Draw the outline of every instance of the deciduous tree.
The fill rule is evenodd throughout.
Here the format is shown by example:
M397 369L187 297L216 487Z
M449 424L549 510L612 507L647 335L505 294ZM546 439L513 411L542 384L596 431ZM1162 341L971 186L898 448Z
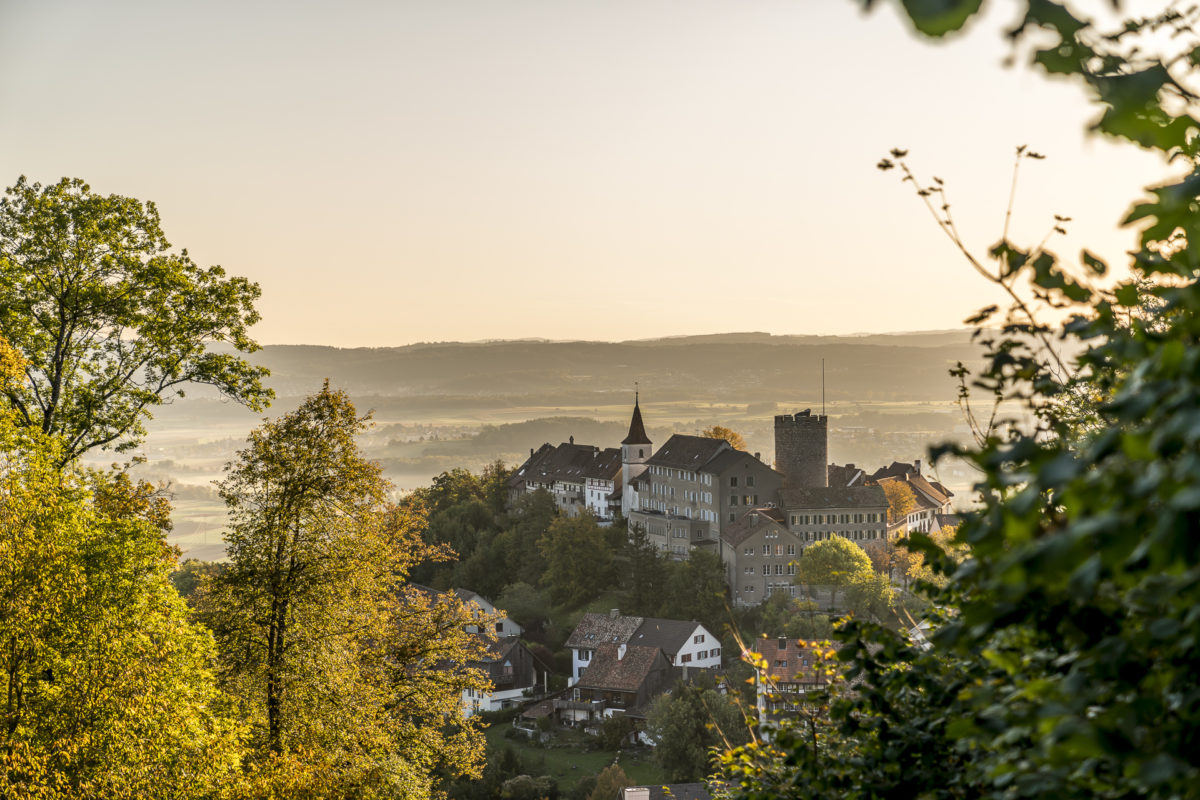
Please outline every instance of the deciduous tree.
M895 480L885 480L880 483L888 502L888 522L892 524L903 522L907 517L917 506L916 497L911 488L906 483Z
M613 554L599 525L591 514L585 513L577 517L560 517L555 519L540 542L540 549L547 566L543 579L552 600L556 605L572 608L576 608L590 601L611 585L613 574Z
M647 715L647 733L656 740L655 757L671 782L691 782L703 780L712 773L718 753L745 742L750 736L744 715L733 700L711 688L681 682L677 683L671 692L660 696L653 702Z
M725 565L716 553L695 549L683 560L666 562L666 581L659 616L670 619L697 620L715 635L721 636L729 619L728 588L725 577Z
M241 277L227 277L220 267L199 268L184 251L173 252L161 229L157 207L127 197L95 195L84 181L65 178L53 186L30 183L22 176L0 202L0 333L25 357L24 380L9 387L3 395L21 424L61 438L60 458L65 462L95 447L129 448L139 443L152 408L183 394L189 385L203 384L258 411L273 395L261 383L268 372L235 355L259 349L247 331L260 318L254 307L259 287Z
M837 592L851 585L859 574L866 572L874 573L870 559L860 546L849 540L839 536L833 536L828 539L821 540L805 548L797 563L796 580L809 586L820 585L832 587L834 604L836 604Z
M482 688L482 676L465 666L486 644L462 630L475 617L455 599L400 588L411 564L437 554L419 538L425 522L417 506L386 507L387 489L378 466L364 459L354 439L366 425L344 393L326 386L294 411L255 430L220 486L230 510L227 568L214 578L202 608L220 643L226 684L244 708L265 775L281 776L299 784L328 786L333 794L354 790L363 797L428 792L435 769L476 771L483 746L475 727L461 718L461 693L464 687Z
M701 435L708 438L719 439L726 441L736 450L746 451L746 443L741 434L727 427L719 425L713 425L703 430Z
M175 556L164 540L165 510L148 485L136 485L122 475L61 470L57 443L36 430L17 425L6 410L0 413L0 671L4 684L0 723L0 797L51 797L182 798L207 796L232 775L239 758L239 729L230 706L218 690L213 668L214 646L208 632L189 621L186 608L168 580ZM17 361L0 341L0 360L8 370Z
M626 774L619 764L614 763L603 769L597 777L595 786L587 800L613 800L621 796L622 790L634 784Z

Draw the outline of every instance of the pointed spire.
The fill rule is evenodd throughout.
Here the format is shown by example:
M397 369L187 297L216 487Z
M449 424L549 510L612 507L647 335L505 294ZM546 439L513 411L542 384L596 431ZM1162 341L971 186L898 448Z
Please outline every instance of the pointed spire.
M646 433L642 419L639 403L639 392L635 390L635 405L632 416L628 436L620 443L624 445L629 444L652 444Z

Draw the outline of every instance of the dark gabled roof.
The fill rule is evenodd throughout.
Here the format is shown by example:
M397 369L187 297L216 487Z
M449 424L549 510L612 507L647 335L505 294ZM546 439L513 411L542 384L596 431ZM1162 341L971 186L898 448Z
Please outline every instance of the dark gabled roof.
M508 657L514 649L527 649L517 636L510 636L498 638L484 634L469 634L485 644L487 655L479 663L484 663L500 661Z
M654 454L646 463L650 465L692 470L700 470L722 452L733 449L725 440L679 434L674 434Z
M620 654L621 644L604 644L597 647L589 665L581 674L576 686L581 688L627 692L636 692L642 685L660 657L665 658L659 648L635 645L625 645L624 656Z
M646 618L629 640L630 644L659 648L665 652L672 660L688 642L701 623L694 621L686 621L655 618Z
M736 547L759 531L771 528L779 528L786 531L783 512L776 508L754 508L743 514L734 522L727 525L721 532L721 539L730 546Z
M862 481L865 477L865 471L851 463L843 466L834 464L828 464L828 485L832 487L844 487L854 485L862 485Z
M635 405L631 419L630 427L626 437L620 444L652 444L646 433L643 422L637 395L635 393Z
M899 462L893 461L889 466L880 468L870 475L869 478L877 481L886 478L898 478L902 479L907 475L918 472L916 466L911 463Z
M882 488L876 484L871 486L835 487L786 487L780 490L781 504L786 509L867 508L887 507L888 503Z
M522 487L526 481L525 474L536 469L546 461L555 450L554 446L548 443L544 443L535 451L531 451L531 455L522 465L512 472L508 480L508 486L513 487Z
M615 616L608 614L588 613L583 616L565 644L566 648L585 649L592 649L604 643L617 644L626 643L643 621L644 617Z
M730 449L719 453L703 467L703 471L719 475L728 469L738 464L743 457L752 461L769 471L776 472L782 479L783 475L748 452Z
M596 446L568 443L561 443L556 448L546 443L514 472L509 485L522 485L529 482L544 483L559 481L581 482L589 478L607 480L615 480L621 470L621 451L617 448L608 448L601 450Z

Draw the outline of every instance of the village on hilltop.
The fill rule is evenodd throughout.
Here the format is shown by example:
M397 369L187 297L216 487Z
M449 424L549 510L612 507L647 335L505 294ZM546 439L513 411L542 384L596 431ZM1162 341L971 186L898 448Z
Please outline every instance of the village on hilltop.
M894 542L908 531L933 532L958 525L951 504L953 493L936 480L922 475L921 462L895 462L869 473L855 465L828 464L828 417L805 411L775 416L775 456L773 466L756 453L737 450L726 439L674 433L657 449L647 433L637 396L627 435L617 448L569 442L535 448L507 481L508 504L511 509L528 493L547 492L562 517L594 516L601 525L640 528L654 548L670 559L685 559L701 549L720 557L732 607L757 607L776 593L802 599L804 590L795 580L798 560L812 544L840 536L869 552ZM752 641L749 653L723 653L720 635L695 621L626 615L617 610L584 614L565 642L572 662L564 691L549 692L550 668L520 640L521 628L477 593L459 589L457 595L491 617L489 656L475 664L491 678L492 691L468 690L462 698L466 714L520 709L513 727L536 739L541 721L590 729L617 715L633 721L630 737L653 745L642 732L650 703L679 682L702 680L723 692L730 690L726 677L729 657L757 662L756 691L759 718L786 712L788 697L827 684L820 649L810 642L781 635ZM903 517L889 520L888 484L906 485L915 501Z

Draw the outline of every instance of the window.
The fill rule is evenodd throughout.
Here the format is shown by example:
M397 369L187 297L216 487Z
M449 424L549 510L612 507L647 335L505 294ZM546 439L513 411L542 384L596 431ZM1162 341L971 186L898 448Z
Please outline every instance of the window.
M729 499L729 503L730 507L738 505L738 495L730 495Z
M783 575L783 564L778 564L778 562L775 566L774 575Z
M708 657L708 651L702 650L697 652L696 656L697 660L701 660Z
M766 576L770 574L770 564L763 564L761 567L761 575Z
M762 547L762 555L767 556L771 555L771 546L768 544L764 544Z
M782 545L776 543L775 548L775 556L782 556L783 554Z
M498 622L496 623L495 624L495 632L499 633L503 632L503 624L502 622Z
M587 650L579 650L579 661L590 661L592 655L591 651Z
M789 563L787 566L787 572L786 574L794 576L795 574L795 563Z
M710 651L710 656L714 658L721 656L721 648L715 648Z
M680 654L680 659L679 659L681 663L688 663L692 661L692 654L688 653Z
M729 482L730 487L738 487L738 478L735 476L731 476L730 479L730 484Z
M693 643L697 644L705 641L705 634L698 634L693 637Z
M787 555L792 556L796 555L796 546L793 544L789 544L787 547Z
M752 487L755 485L754 481L754 477L755 476L751 475L746 476L745 485L748 487Z
M640 448L639 448L638 453L638 457L643 459L644 455L644 450Z
M790 515L790 523L793 527L798 524L798 515L792 514L794 515Z
M734 522L736 519L736 513L732 512L729 515L729 522Z
M749 556L753 555L754 552L753 547L745 547L743 553L744 555Z

